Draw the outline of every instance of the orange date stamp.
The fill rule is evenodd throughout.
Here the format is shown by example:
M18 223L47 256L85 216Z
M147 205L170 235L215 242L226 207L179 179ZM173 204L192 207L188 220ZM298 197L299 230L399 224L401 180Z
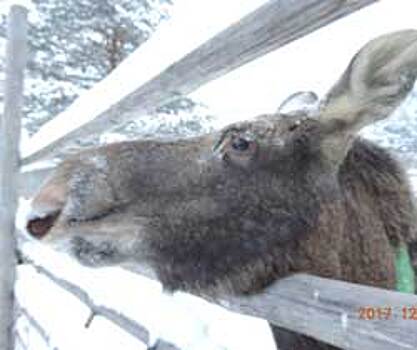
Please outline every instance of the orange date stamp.
M359 319L366 320L389 320L394 318L401 318L404 320L408 320L417 321L417 305L413 306L408 306L398 307L394 308L390 306L366 306L358 308L358 315Z

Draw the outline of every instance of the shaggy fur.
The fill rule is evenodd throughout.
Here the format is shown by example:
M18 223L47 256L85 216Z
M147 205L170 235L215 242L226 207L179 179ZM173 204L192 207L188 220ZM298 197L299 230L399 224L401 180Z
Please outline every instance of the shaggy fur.
M408 93L417 74L417 31L403 31L378 38L367 45L356 55L343 77L330 92L317 117L302 115L269 115L232 125L219 132L192 139L173 142L141 141L119 143L82 152L63 162L34 198L32 219L28 223L28 231L45 242L67 250L84 264L95 267L130 262L149 265L167 289L214 295L225 293L249 294L258 292L277 279L300 272L392 289L395 283L394 257L396 247L406 245L413 257L417 256L417 239L414 208L408 183L397 162L384 150L354 136L361 127L389 115ZM281 350L328 349L332 348L315 340L274 327L277 344Z

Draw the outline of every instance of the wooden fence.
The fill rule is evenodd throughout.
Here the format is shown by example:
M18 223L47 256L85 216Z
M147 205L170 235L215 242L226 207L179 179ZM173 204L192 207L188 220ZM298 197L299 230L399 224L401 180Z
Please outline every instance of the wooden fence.
M8 25L8 36L6 64L6 76L4 100L5 107L0 122L0 232L0 254L2 261L0 268L0 311L1 315L0 326L0 349L12 350L14 346L12 331L13 323L13 285L15 278L15 249L14 230L15 214L17 206L17 186L19 171L19 149L21 121L21 109L23 101L23 71L26 64L26 34L27 28L26 15L27 11L23 7L13 6L10 13Z
M112 94L112 86L130 75L136 59L140 67L142 47L95 87L77 100L74 104L43 127L31 140L30 144L22 155L21 164L26 165L39 160L61 156L73 148L77 140L100 133L154 110L178 94L188 94L204 84L225 74L329 23L377 1L375 0L317 0L283 1L271 0L265 2L257 9L214 36L210 33L193 48L185 47L182 52L169 55L153 76L138 77L136 85ZM345 349L387 350L392 349L415 349L417 342L417 320L413 320L413 307L417 306L417 296L410 295L305 275L297 275L279 281L259 295L243 298L231 297L224 300L212 300L232 310L266 319L274 324L309 335ZM16 153L18 136L16 129L19 124L21 100L21 85L10 90L7 84L6 95L6 110L1 126L0 166L2 170L0 200L1 213L0 220L1 231L0 254L9 261L7 277L0 296L0 312L5 315L10 314L11 301L5 294L9 293L10 287L13 244L12 233L17 188L21 194L29 195L36 190L51 169L28 171L20 174L19 183L15 183L16 159L7 157ZM148 342L149 334L141 325L110 308L95 304L88 292L55 271L22 245L21 254L24 261L59 286L63 288L87 305L93 316L99 315L111 321L143 341ZM19 37L24 34L25 22L22 8L13 6L11 14L11 44L15 35ZM16 56L25 57L17 48L9 51L10 58L8 62L15 62L17 67L8 69L7 82L21 82L22 60L15 60ZM12 341L8 335L7 319L2 316L0 340L0 349L12 349ZM47 334L23 307L21 311L42 337L47 338ZM370 315L376 309L386 310L383 318ZM158 349L176 348L169 344L160 342ZM108 93L104 99L94 99L104 92ZM76 116L81 110L84 114L76 120L70 116ZM9 133L7 125L12 125L13 133ZM21 28L19 32L12 34L15 27ZM403 317L408 309L410 313L409 317ZM17 343L24 343L17 335Z

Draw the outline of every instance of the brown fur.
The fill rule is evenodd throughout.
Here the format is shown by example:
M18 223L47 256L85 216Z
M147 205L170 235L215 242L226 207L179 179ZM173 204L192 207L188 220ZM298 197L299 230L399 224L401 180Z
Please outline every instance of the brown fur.
M394 256L396 246L407 245L413 255L417 240L414 208L408 184L401 169L386 151L368 142L355 138L356 131L375 120L385 117L400 103L410 89L409 79L417 76L417 32L405 31L375 39L356 55L344 76L332 90L317 119L300 115L271 115L232 125L219 132L197 138L173 142L140 141L119 143L82 152L65 161L43 187L33 202L33 219L28 222L28 229L34 236L68 250L85 265L98 266L131 262L150 265L166 288L207 294L236 293L255 293L277 279L299 271L327 277L393 289L395 282ZM278 328L273 328L280 350L327 349L332 347ZM399 54L385 54L385 44ZM397 77L405 72L407 79Z

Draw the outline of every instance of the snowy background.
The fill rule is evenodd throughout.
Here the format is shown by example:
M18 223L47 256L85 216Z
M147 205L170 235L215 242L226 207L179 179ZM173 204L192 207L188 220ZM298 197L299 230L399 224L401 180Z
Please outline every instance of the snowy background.
M41 130L45 142L54 137L46 123L69 106L80 96L86 96L87 90L112 72L113 76L127 77L116 70L121 61L130 73L131 81L119 79L112 83L112 91L128 89L130 83L148 80L163 68L246 14L263 4L266 0L211 0L138 0L133 1L33 0L30 4L30 59L26 81L24 126L21 153L30 152L33 145L29 137ZM147 115L100 136L78 142L82 146L134 138L158 137L169 138L197 135L237 120L274 111L287 96L297 91L311 90L322 96L342 72L348 61L360 46L377 35L397 29L416 28L415 19L417 5L409 0L384 0L317 31L204 86L189 96L176 96L168 105L160 107L156 113ZM22 248L33 260L86 291L95 305L110 307L150 329L152 341L160 336L184 349L275 349L265 322L234 314L194 297L178 293L173 296L164 295L159 284L120 269L91 270L80 266L61 254L53 252L32 242L25 242ZM17 323L19 331L18 345L23 349L140 349L146 347L135 338L102 316L96 316L87 329L84 325L91 315L91 309L50 280L32 266L19 266L16 290L21 312ZM402 160L412 176L417 176L417 89L390 119L363 130L363 135L391 149ZM4 53L5 24L8 2L0 0L0 48ZM28 203L22 199L17 224L22 227ZM0 55L0 81L4 79L4 57ZM82 118L87 110L81 108L77 117ZM106 95L95 95L96 99L106 99Z

